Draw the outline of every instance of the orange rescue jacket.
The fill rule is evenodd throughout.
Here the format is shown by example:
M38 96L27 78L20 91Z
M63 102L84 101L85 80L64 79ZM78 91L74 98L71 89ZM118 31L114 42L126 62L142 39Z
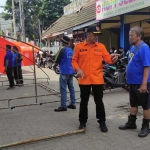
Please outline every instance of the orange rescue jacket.
M75 46L74 53L72 61L72 65L75 71L78 67L79 68L83 71L85 76L83 79L79 78L78 80L79 84L83 85L98 84L104 84L103 72L102 63L102 57L106 63L111 64L113 63L111 59L111 56L107 51L104 45L100 43L96 42L95 43L93 46L91 46L85 41L80 43Z

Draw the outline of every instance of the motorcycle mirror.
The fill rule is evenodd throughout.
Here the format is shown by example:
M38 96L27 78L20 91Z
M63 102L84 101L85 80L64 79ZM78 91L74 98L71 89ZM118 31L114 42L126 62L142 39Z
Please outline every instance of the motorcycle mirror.
M127 57L129 54L129 49L126 54Z
M124 52L122 52L119 57L120 58L122 58L124 54Z

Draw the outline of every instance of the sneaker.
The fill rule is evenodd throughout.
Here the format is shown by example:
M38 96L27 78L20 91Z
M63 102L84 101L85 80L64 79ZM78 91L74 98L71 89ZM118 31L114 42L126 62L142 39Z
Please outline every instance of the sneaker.
M85 123L80 123L79 128L78 126L78 130L80 130L85 129L86 125Z
M66 111L67 111L67 108L65 107L59 107L56 109L54 109L55 112Z
M101 132L108 132L108 129L106 125L105 121L101 121L103 122L100 122L99 128L101 129Z
M71 104L67 106L67 108L74 109L76 109L76 106Z

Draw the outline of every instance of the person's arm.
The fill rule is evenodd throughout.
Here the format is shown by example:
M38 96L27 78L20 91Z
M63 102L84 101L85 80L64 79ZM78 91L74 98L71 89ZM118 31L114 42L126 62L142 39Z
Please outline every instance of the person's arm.
M9 61L10 60L6 59L5 70L4 70L6 73L7 69L9 63Z
M147 88L147 84L150 71L150 51L148 45L147 47L143 47L143 48L140 55L141 59L140 57L143 67L144 67L143 74L143 78L142 83L139 90L140 93L144 93L148 92Z
M113 64L117 61L119 54L112 54L110 55L106 49L104 45L103 46L102 51L102 55L105 62L109 64Z
M55 63L59 63L61 59L64 52L65 48L61 48L57 53L54 61Z
M140 93L146 93L147 92L148 93L147 87L147 83L149 75L150 67L144 67L143 80L139 90Z
M84 78L84 74L82 70L80 68L78 64L79 57L79 53L77 45L76 47L75 45L74 52L72 60L72 65L74 69L77 73L77 77L79 77Z
M4 70L6 73L7 69L9 62L9 55L7 53L5 57L5 63Z
M20 63L22 60L22 56L19 52L18 55L17 59Z
M144 71L142 84L147 84L149 74L150 68L150 67L144 67Z
M72 65L74 70L76 71L79 67L78 63L79 55L78 57L79 54L77 45L76 47L75 45L74 52L72 59Z

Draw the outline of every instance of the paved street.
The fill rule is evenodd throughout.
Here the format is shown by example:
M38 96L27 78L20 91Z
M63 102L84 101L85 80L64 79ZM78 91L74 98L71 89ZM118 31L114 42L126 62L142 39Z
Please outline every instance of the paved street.
M119 125L124 124L127 120L129 106L128 105L128 93L123 89L119 88L111 91L104 91L104 101L106 110L107 118L108 133L101 133L95 116L95 106L92 95L90 96L89 105L89 117L87 125L85 135L84 133L52 139L46 141L42 141L30 144L22 145L17 147L3 148L3 150L150 150L150 135L145 138L140 138L137 136L139 131L141 127L142 119L141 111L139 111L138 116L137 123L138 127L136 130L120 131L118 128ZM78 121L79 103L77 103L77 110L71 110L69 109L65 112L54 112L54 108L59 107L59 102L49 103L41 105L23 107L19 107L12 110L10 109L4 109L0 110L0 145L3 145L26 140L39 137L47 136L60 133L77 130L79 123ZM17 87L11 91L7 91L5 86L0 86L0 99L9 99L18 97L31 96L35 95L35 91L34 84L30 84L33 80L26 80L27 85L21 87ZM57 75L52 71L44 67L44 71L49 75L50 79L49 84L43 83L47 86L58 91L59 89L58 83L59 75ZM21 99L10 102L11 106L34 104L35 102L35 98L24 98L26 99ZM48 96L38 97L38 102L48 102L59 101L59 95ZM33 79L33 70L29 67L24 67L24 79ZM37 87L38 95L44 94L48 94L52 93L38 86ZM74 79L74 83L76 92L76 98L80 98L79 88L76 79ZM40 69L37 69L36 74L38 78L44 78L46 77ZM0 108L5 108L8 106L7 102L0 102ZM0 81L4 81L7 80L6 76L1 76ZM44 82L47 80L39 79L38 82Z

